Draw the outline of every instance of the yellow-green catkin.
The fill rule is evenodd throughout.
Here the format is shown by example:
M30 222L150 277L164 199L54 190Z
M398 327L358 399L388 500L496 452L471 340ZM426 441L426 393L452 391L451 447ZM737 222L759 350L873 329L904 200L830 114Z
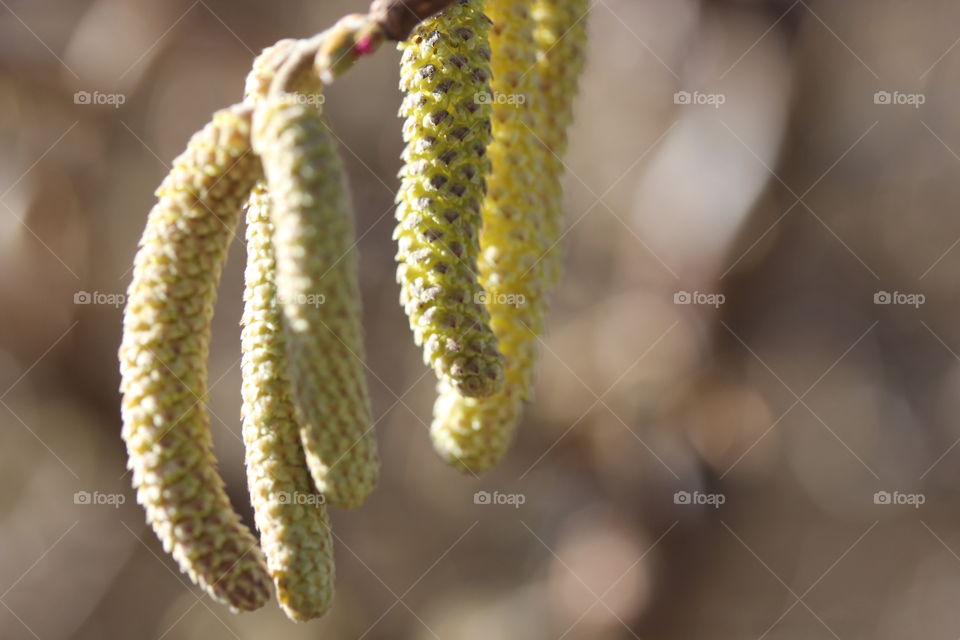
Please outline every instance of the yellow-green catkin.
M216 113L211 123L195 135L157 191L158 202L151 211L136 258L124 316L124 330L120 354L123 430L138 501L145 507L147 519L164 545L191 579L215 599L237 610L253 610L263 605L270 596L270 580L257 542L231 507L211 449L212 441L205 404L207 391L207 361L216 288L244 201L261 173L260 163L250 149L250 110L236 106Z
M530 106L536 111L535 133L543 148L542 152L547 169L545 188L547 199L546 231L552 247L544 259L550 283L554 283L559 279L562 257L559 245L564 226L562 178L564 171L563 157L567 147L567 131L573 119L573 104L586 57L588 0L533 0L533 13L535 24L534 36L538 52L535 73L537 84Z
M433 367L439 379L465 396L482 397L495 393L503 384L503 365L483 302L483 292L476 275L481 209L490 162L486 150L491 138L490 106L481 96L489 95L489 20L483 13L482 0L458 0L443 12L422 22L401 46L401 87L405 94L399 114L406 119L402 132L406 143L397 202L398 281L401 286L401 298L417 343L424 348L424 361Z
M255 104L253 146L261 156L269 190L276 269L277 294L282 312L290 381L301 424L302 444L315 486L334 505L349 508L361 505L377 483L379 463L372 427L371 408L365 376L358 270L350 205L336 148L316 107L291 94L264 98Z
M300 440L300 427L296 416L286 365L287 361L281 311L277 298L269 194L258 186L251 196L247 211L247 252L242 339L242 412L248 483L261 543L281 607L291 619L302 621L322 616L332 603L334 580L333 542L323 497L314 488Z
M531 104L535 83L536 50L533 36L534 24L529 1L487 0L486 13L492 19L491 44L493 141L487 149L492 165L483 212L479 261L480 282L486 293L486 306L505 361L505 385L501 391L487 398L468 398L441 382L431 432L436 451L449 463L465 471L480 472L496 464L508 448L530 391L537 350L537 338L542 328L546 294L541 258L551 243L546 233L543 186L545 166L533 131L537 128L536 113Z
M328 610L333 600L335 571L332 536L323 496L314 487L301 442L300 426L292 396L282 317L276 290L276 265L273 246L274 229L270 214L270 200L265 179L254 187L247 206L246 227L247 260L242 339L243 427L248 483L261 543L281 607L292 620L303 621L321 616ZM265 97L283 58L295 44L295 40L283 40L268 48L257 58L247 79L246 96L251 103ZM320 105L319 84L304 79L301 101Z

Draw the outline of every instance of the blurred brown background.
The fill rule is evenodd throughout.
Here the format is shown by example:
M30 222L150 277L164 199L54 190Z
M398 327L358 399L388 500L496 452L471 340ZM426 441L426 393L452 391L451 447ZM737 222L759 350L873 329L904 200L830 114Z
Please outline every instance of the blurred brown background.
M333 514L338 566L336 607L324 620L294 626L274 606L236 617L189 586L146 525L129 484L119 430L117 351L122 298L139 234L167 165L214 109L238 100L252 56L279 38L311 35L363 1L0 0L0 637L13 639L402 638L418 639L955 638L960 636L960 526L957 411L960 407L960 301L954 283L960 273L960 122L956 117L960 68L960 5L944 0L757 1L598 0L589 19L592 42L568 158L566 268L544 343L536 399L506 464L478 480L453 473L434 456L426 433L434 390L398 305L390 236L400 148L396 51L384 50L332 87L326 109L341 141L357 208L370 376L384 465L382 484L366 508ZM235 504L249 518L240 442L239 349L243 248L237 244L225 273L214 331L209 402L218 455ZM474 503L477 491L522 496L522 506Z

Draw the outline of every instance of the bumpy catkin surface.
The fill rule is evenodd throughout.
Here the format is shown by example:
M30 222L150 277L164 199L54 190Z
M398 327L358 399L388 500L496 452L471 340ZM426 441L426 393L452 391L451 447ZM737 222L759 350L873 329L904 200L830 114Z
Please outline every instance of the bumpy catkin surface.
M254 147L261 156L270 194L278 296L281 306L293 396L302 423L301 436L303 447L316 488L334 505L350 508L360 505L373 489L378 479L379 460L372 432L371 410L363 363L364 353L360 316L360 300L353 227L342 169L332 140L316 108L288 95L263 99L257 103L254 119Z
M482 13L483 3L478 0L460 0L438 15L423 22L402 45L401 88L405 93L400 112L405 119L403 134L406 143L397 210L398 281L401 285L401 298L417 343L423 347L425 362L433 366L438 378L465 396L485 397L497 391L503 383L502 360L482 302L483 291L476 278L476 264L479 247L480 210L490 163L485 152L491 136L490 105L476 98L489 92L489 19Z
M316 492L301 444L300 425L292 396L282 314L277 295L270 199L264 179L254 187L247 206L246 227L247 254L242 341L243 425L248 483L262 547L281 607L290 619L301 621L319 617L329 609L333 601L335 570L332 537L323 496ZM266 96L284 54L289 52L295 41L282 40L264 51L255 61L246 83L246 98L252 102ZM301 101L318 106L322 101L319 83L307 79L302 84Z
M567 131L573 119L573 105L584 64L587 39L586 29L589 0L533 0L533 13L535 24L534 36L537 48L537 63L535 72L537 84L531 105L536 112L536 137L540 141L547 174L545 189L547 196L546 232L552 246L545 259L549 282L554 283L560 278L562 255L559 245L564 226L562 177L564 172L563 156L567 148Z
M324 614L332 602L334 577L333 542L323 498L314 488L300 441L300 433L286 368L287 360L281 313L277 298L269 195L261 188L255 188L247 209L247 257L242 338L243 426L248 483L261 543L281 606L289 617L295 620L308 620Z
M496 464L507 449L522 412L523 401L529 397L537 350L537 338L542 328L546 299L543 256L552 242L546 232L544 193L542 187L547 179L542 154L533 133L537 128L536 113L533 107L537 57L533 35L534 25L529 2L510 0L487 0L486 13L492 19L491 44L493 140L487 151L493 166L483 207L483 226L480 236L479 272L492 325L505 361L505 385L501 391L487 398L468 398L441 382L430 433L436 450L448 462L468 471L482 471Z
M219 278L243 203L262 171L258 159L250 151L250 119L248 110L236 107L216 112L211 123L194 136L157 191L158 201L151 211L136 258L124 319L124 333L120 351L123 431L139 502L146 508L147 519L164 545L191 579L217 600L237 610L253 610L263 605L270 596L270 581L257 542L231 507L211 449L212 442L205 405L210 326Z

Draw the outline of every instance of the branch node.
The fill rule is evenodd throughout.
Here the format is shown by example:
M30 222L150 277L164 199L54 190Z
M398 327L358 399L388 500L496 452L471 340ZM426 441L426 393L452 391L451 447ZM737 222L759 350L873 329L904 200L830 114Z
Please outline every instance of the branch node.
M369 14L372 19L381 25L386 38L393 41L403 41L407 39L417 24L448 7L458 0L373 0Z

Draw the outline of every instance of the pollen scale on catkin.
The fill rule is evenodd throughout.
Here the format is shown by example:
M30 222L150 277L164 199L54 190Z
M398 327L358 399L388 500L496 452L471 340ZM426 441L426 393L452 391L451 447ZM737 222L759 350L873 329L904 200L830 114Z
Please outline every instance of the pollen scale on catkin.
M548 291L558 273L555 246L562 226L560 178L574 91L582 65L584 0L488 0L486 16L482 0L374 0L368 14L351 14L312 38L280 41L259 55L247 80L244 102L220 111L189 142L158 189L134 263L120 349L123 431L133 483L150 525L183 572L213 598L239 612L265 605L273 584L280 607L292 621L321 617L333 603L335 567L329 507L354 508L367 501L379 480L379 460L367 381L354 216L333 134L323 116L324 88L387 40L400 43L404 153L397 202L397 280L414 339L440 381L432 431L435 449L460 469L481 470L493 466L506 449L529 393ZM245 210L247 257L242 328L242 425L248 486L260 543L231 507L214 455L205 404L213 306L228 247ZM524 97L521 110L492 98L505 92Z

